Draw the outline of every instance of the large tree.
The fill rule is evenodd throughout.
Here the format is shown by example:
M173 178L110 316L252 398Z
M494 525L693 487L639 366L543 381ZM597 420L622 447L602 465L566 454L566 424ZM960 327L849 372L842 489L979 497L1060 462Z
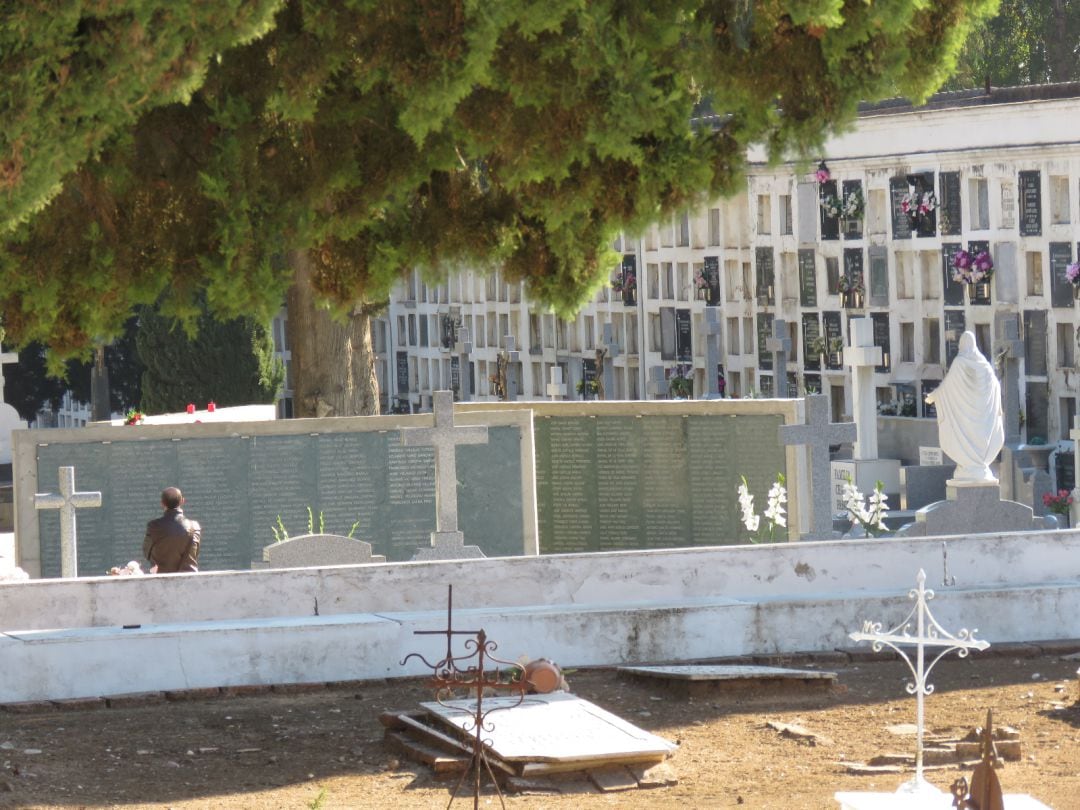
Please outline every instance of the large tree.
M293 0L282 10L270 35L222 54L189 104L164 106L145 114L131 132L113 137L97 157L66 178L63 191L44 213L16 232L0 254L0 313L14 341L43 340L64 354L113 333L133 306L154 300L167 288L166 311L190 318L201 294L222 317L272 311L289 287L298 414L342 414L375 408L368 319L402 273L422 266L436 277L462 262L494 266L560 313L568 313L606 277L612 235L736 188L750 143L765 143L774 157L809 152L834 128L851 121L858 101L902 94L919 101L941 85L968 30L997 0L843 2L839 0L673 0L651 3L508 0L504 2ZM719 114L710 126L689 126L704 101Z
M114 134L133 125L142 113L156 106L187 100L204 79L211 56L268 32L282 0L86 0L43 3L7 2L0 5L0 106L3 113L0 140L0 232L5 232L47 203L60 190L62 180L101 149Z
M947 84L948 89L965 89L981 87L987 83L1000 87L1039 84L1080 80L1080 3L1067 0L1002 0L997 14L982 21L969 34L960 53L956 71Z

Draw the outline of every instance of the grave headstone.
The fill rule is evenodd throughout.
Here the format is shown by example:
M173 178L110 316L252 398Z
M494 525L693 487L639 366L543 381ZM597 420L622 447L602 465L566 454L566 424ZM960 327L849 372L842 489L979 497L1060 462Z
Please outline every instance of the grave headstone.
M654 366L650 368L647 389L648 394L656 398L665 396L669 393L669 389L664 367L662 366Z
M720 307L712 306L707 306L704 313L705 323L705 339L706 343L705 356L706 399L715 399L721 397L723 393L719 389L719 377L722 354L721 342L722 338L722 319Z
M785 390L787 383L787 360L791 345L791 341L788 335L786 320L776 318L772 324L772 336L766 339L765 343L766 349L773 354L774 375L777 382L776 389L776 395L782 398L787 398L789 392Z
M599 358L602 362L600 377L604 400L615 399L614 360L619 354L619 346L614 337L613 325L606 322L603 326L602 343L603 357Z
M877 403L874 382L875 371L883 361L883 350L874 340L874 321L871 317L853 318L850 322L851 343L844 350L844 363L851 368L852 382L852 405L857 431L852 460L834 462L832 468L835 481L833 507L835 511L844 511L843 479L848 479L864 494L871 492L879 481L883 484L884 493L898 497L900 490L900 461L895 459L882 459L878 457L877 416Z
M263 549L263 561L268 568L318 567L337 565L347 565L386 562L384 555L373 555L371 544L362 540L334 534L307 534L286 539L281 542L270 545Z
M806 445L810 456L810 497L802 488L802 503L810 503L812 515L811 531L807 535L807 539L829 539L833 537L832 518L830 445L854 441L857 427L851 423L832 423L829 416L829 401L826 395L820 394L805 397L805 424L779 427L779 440L781 445ZM800 476L800 488L804 487L804 479Z
M501 354L506 365L506 401L515 401L521 392L520 382L520 353L516 347L516 338L512 335L505 335L503 339L503 350Z
M49 493L39 493L34 496L35 509L57 509L60 513L61 557L61 575L66 578L78 576L77 555L76 510L80 508L89 508L100 507L102 503L102 492L76 492L74 481L74 467L61 467L59 471L59 494Z
M470 366L469 358L473 350L473 345L470 333L467 327L462 326L457 329L456 340L454 348L459 357L459 373L458 396L459 401L464 402L468 401L470 397L472 384L472 372Z
M400 430L402 445L408 447L431 446L435 453L436 529L431 536L431 549L419 549L414 559L425 560L474 558L484 556L478 546L464 546L464 534L458 530L456 449L458 445L488 443L487 427L463 427L454 425L453 396L450 391L438 391L433 394L434 424L433 428L408 428ZM514 343L510 336L509 345Z
M552 401L556 401L565 398L567 391L567 386L563 379L563 368L558 365L554 365L549 369L550 379L545 391Z

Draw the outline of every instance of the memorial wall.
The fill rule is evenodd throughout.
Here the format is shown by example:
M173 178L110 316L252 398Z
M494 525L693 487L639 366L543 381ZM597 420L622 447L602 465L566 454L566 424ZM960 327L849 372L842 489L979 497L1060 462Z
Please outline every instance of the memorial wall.
M98 575L131 559L139 559L146 521L160 513L159 495L163 486L178 485L187 497L186 513L204 525L201 570L247 569L271 542L278 515L291 536L307 532L309 506L316 519L321 511L327 532L345 534L358 522L355 535L392 561L409 560L434 529L434 460L431 448L402 448L398 428L410 421L429 425L430 416L300 420L242 425L196 425L22 432L17 438L18 457L30 463L17 492L30 541L19 539L24 562L39 552L41 576L60 575L59 512L32 510L33 491L55 492L59 466L75 466L77 491L102 491L103 508L78 510L78 563L80 576ZM458 446L459 522L467 543L479 545L488 556L545 553L649 549L749 542L740 519L736 488L745 474L756 497L756 512L765 510L765 495L779 472L787 474L795 450L778 445L778 426L795 422L795 401L722 400L707 402L635 403L466 403L455 406L459 424L489 424L489 444ZM797 493L790 493L789 512L796 514ZM358 430L363 424L377 424L379 429Z
M60 576L59 511L33 511L33 492L57 492L58 467L74 465L76 490L102 492L102 508L77 510L78 570L81 576L103 575L110 567L140 558L146 522L161 513L160 490L169 485L180 486L187 500L184 513L203 524L200 570L246 570L274 540L278 516L291 537L308 532L310 507L317 531L320 512L327 532L345 535L357 523L354 536L367 541L390 561L410 560L418 547L428 546L435 526L434 451L428 447L402 448L397 429L357 430L357 420L297 420L243 425L244 434L235 433L237 425L223 425L232 435L198 435L213 432L217 425L125 427L21 433L33 456L33 474L17 494L33 525L42 576ZM459 524L469 543L479 545L488 556L520 555L535 546L534 509L525 506L530 476L523 476L523 444L531 451L527 414L506 414L521 425L490 425L488 443L457 448ZM23 558L36 556L25 539L19 538ZM261 436L259 425L272 425L275 432ZM386 424L403 417L372 417ZM430 424L430 417L420 416L416 426Z

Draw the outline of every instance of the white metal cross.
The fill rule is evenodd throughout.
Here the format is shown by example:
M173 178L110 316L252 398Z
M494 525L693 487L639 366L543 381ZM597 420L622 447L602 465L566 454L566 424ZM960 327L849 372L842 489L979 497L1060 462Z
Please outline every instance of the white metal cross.
M34 505L37 510L58 509L60 513L61 569L61 577L77 577L76 516L76 509L98 507L102 506L102 493L98 491L92 492L75 492L74 475L74 467L63 466L59 468L59 495L50 493L37 493L34 497Z
M3 365L11 363L17 363L18 359L18 354L14 352L4 352L0 349L0 402L4 402L4 386Z
M402 446L433 446L435 454L436 492L436 533L457 533L457 491L456 446L462 444L484 444L488 442L488 429L482 426L454 426L453 395L451 391L436 391L433 396L434 428L405 428L400 431Z
M926 573L920 568L916 577L917 587L909 592L909 598L915 599L915 605L904 620L888 631L883 631L883 623L865 621L861 632L850 633L850 638L855 641L871 641L874 651L880 651L886 644L898 653L912 672L914 681L906 686L908 693L917 695L917 715L916 785L923 781L924 697L935 690L927 681L930 671L947 653L957 649L959 657L966 657L971 649L984 650L990 646L987 641L973 639L977 629L970 630L962 629L954 635L945 630L937 621L929 610L928 603L934 596L934 591L925 589ZM906 652L899 645L916 646L916 661L914 665ZM941 649L928 666L925 662L927 647ZM915 635L910 634L913 619L915 623Z

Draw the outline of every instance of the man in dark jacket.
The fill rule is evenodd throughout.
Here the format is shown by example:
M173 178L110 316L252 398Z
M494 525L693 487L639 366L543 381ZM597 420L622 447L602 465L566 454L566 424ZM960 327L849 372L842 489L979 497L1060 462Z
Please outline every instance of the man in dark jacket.
M186 502L179 488L169 487L162 492L161 503L165 511L162 516L148 523L143 546L144 555L154 564L156 573L196 572L201 536L201 527L198 522L185 517L181 507Z

